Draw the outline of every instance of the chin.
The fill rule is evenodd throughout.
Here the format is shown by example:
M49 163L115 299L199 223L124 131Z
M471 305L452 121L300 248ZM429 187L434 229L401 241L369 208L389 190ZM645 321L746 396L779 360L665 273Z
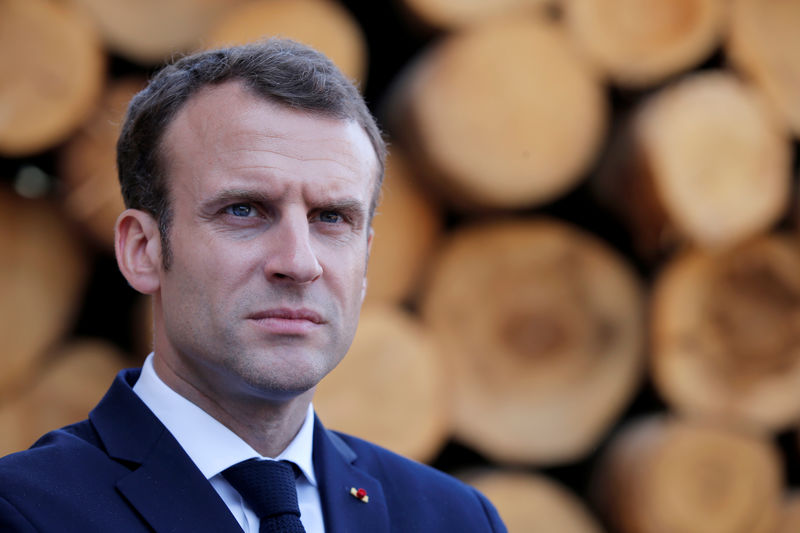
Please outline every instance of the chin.
M289 397L297 396L307 392L315 387L327 372L314 367L304 368L294 368L282 371L278 369L272 368L267 372L260 372L245 377L245 381L253 388L266 395Z

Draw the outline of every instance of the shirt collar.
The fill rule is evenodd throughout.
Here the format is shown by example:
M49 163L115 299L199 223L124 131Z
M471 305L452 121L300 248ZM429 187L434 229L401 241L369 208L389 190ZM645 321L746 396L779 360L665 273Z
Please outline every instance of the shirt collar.
M253 458L264 458L237 435L206 412L176 392L163 382L154 369L152 360L154 356L152 352L143 363L141 375L132 389L172 434L206 478L210 479L236 463ZM312 459L314 417L313 406L310 404L304 421L298 433L285 449L274 459L291 461L298 466L306 478L313 486L317 486Z

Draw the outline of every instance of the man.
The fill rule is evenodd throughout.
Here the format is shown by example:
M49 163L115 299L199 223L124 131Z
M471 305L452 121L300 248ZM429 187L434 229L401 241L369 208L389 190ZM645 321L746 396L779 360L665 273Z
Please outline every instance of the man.
M251 489L236 472L254 465L277 466L294 502L276 514L305 531L505 531L495 509L482 495L452 478L353 437L328 431L314 415L311 402L316 384L339 363L352 341L366 287L366 265L372 238L371 222L382 181L385 147L379 131L357 90L322 55L290 41L272 40L261 44L196 54L163 69L131 103L118 145L118 168L126 207L116 224L116 253L120 270L134 289L152 295L154 308L154 349L141 370L123 371L86 421L47 434L29 450L0 459L0 531L260 531L276 530L252 489L271 499L281 492L270 483Z

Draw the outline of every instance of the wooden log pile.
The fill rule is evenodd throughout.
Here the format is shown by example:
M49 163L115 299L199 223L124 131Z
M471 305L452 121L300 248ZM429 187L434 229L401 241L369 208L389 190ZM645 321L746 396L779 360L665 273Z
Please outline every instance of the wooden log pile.
M319 388L314 405L328 425L362 436L461 477L489 495L513 531L596 533L784 533L800 531L800 32L800 0L397 0L391 4L336 0L173 0L169 2L105 0L4 0L0 7L0 454L27 447L40 432L84 417L120 367L139 364L151 347L149 301L135 294L116 271L112 246L113 222L122 208L114 166L114 144L126 103L154 69L183 52L276 35L292 37L325 51L361 88L386 132L391 151L368 272L367 302L350 354Z

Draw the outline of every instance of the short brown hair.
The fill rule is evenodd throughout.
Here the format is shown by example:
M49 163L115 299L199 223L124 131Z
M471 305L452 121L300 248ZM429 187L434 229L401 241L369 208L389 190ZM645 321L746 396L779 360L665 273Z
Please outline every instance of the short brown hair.
M131 100L117 145L117 165L122 194L126 207L150 212L159 223L164 267L168 269L171 258L168 236L172 216L162 150L162 138L168 126L190 97L202 88L232 80L238 80L259 96L290 108L304 110L343 120L353 120L363 128L375 150L379 167L369 213L371 218L377 204L385 168L386 146L378 126L359 91L326 56L304 45L285 39L270 39L259 43L202 52L186 56L160 70L145 88Z

